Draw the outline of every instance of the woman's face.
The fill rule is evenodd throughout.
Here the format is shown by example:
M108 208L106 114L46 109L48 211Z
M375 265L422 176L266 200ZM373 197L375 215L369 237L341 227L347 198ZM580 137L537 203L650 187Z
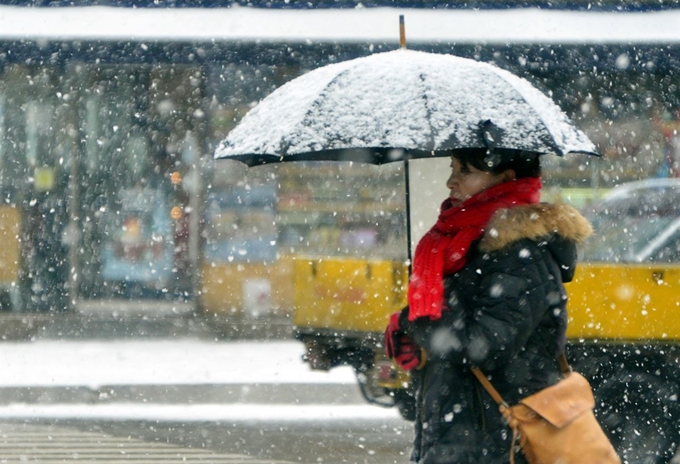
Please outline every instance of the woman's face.
M463 167L459 160L452 157L451 166L451 174L446 184L450 191L450 198L455 202L460 202L466 200L472 196L490 187L514 178L514 171L509 170L499 174L494 174L484 171L479 170L472 166Z

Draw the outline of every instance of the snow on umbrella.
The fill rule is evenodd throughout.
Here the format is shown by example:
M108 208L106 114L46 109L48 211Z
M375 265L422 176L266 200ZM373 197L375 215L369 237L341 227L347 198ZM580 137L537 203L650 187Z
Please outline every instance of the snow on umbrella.
M520 150L542 154L553 153L561 156L571 152L596 154L596 148L586 135L571 124L568 118L554 102L524 79L490 64L453 56L401 49L321 67L291 81L273 92L252 109L218 146L214 157L239 160L249 165L298 160L351 160L379 164L386 162L435 156L449 156L452 149L491 148L497 152Z

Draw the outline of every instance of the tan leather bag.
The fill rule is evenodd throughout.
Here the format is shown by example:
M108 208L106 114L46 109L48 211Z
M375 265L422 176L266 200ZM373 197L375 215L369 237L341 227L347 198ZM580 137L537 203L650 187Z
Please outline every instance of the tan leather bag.
M602 430L593 413L595 403L591 387L588 382L582 375L571 371L565 357L561 356L560 361L566 374L563 380L528 397L524 398L515 406L509 406L479 369L473 368L472 371L492 397L499 405L499 409L513 431L513 436L510 453L510 463L514 464L517 438L529 464L620 464L620 460L609 440Z

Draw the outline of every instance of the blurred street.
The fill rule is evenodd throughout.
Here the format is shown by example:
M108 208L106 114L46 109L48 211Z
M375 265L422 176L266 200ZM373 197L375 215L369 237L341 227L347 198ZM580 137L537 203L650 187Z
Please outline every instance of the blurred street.
M69 462L73 461L88 462L118 462L125 461L162 463L167 462L226 463L246 463L253 464L275 462L270 460L263 461L254 459L241 455L215 453L204 449L195 449L163 443L154 443L129 437L118 437L102 432L80 430L74 427L58 425L16 424L0 423L2 462Z
M362 419L291 421L278 422L274 419L265 421L202 422L70 420L10 421L0 420L0 451L3 463L37 462L41 463L68 462L101 463L133 462L138 463L229 463L233 464L296 463L363 463L367 464L408 463L411 425L397 419Z
M311 371L302 361L303 345L290 337L288 322L258 320L226 325L210 323L196 316L114 317L72 316L39 320L23 340L12 340L8 333L0 346L0 447L1 462L145 462L281 463L285 462L368 463L408 462L412 425L402 420L396 411L367 404L361 396L352 369L343 366L328 372Z

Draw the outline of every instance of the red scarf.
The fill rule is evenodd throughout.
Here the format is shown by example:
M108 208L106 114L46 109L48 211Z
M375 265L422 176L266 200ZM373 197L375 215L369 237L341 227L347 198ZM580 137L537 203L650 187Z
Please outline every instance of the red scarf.
M522 178L493 186L473 196L458 205L448 199L443 202L437 223L425 234L416 247L408 292L409 312L409 321L426 316L433 320L440 319L443 306L443 276L459 271L466 263L466 255L472 243L481 237L489 220L497 210L514 206L537 203L540 198L541 179L537 178Z

